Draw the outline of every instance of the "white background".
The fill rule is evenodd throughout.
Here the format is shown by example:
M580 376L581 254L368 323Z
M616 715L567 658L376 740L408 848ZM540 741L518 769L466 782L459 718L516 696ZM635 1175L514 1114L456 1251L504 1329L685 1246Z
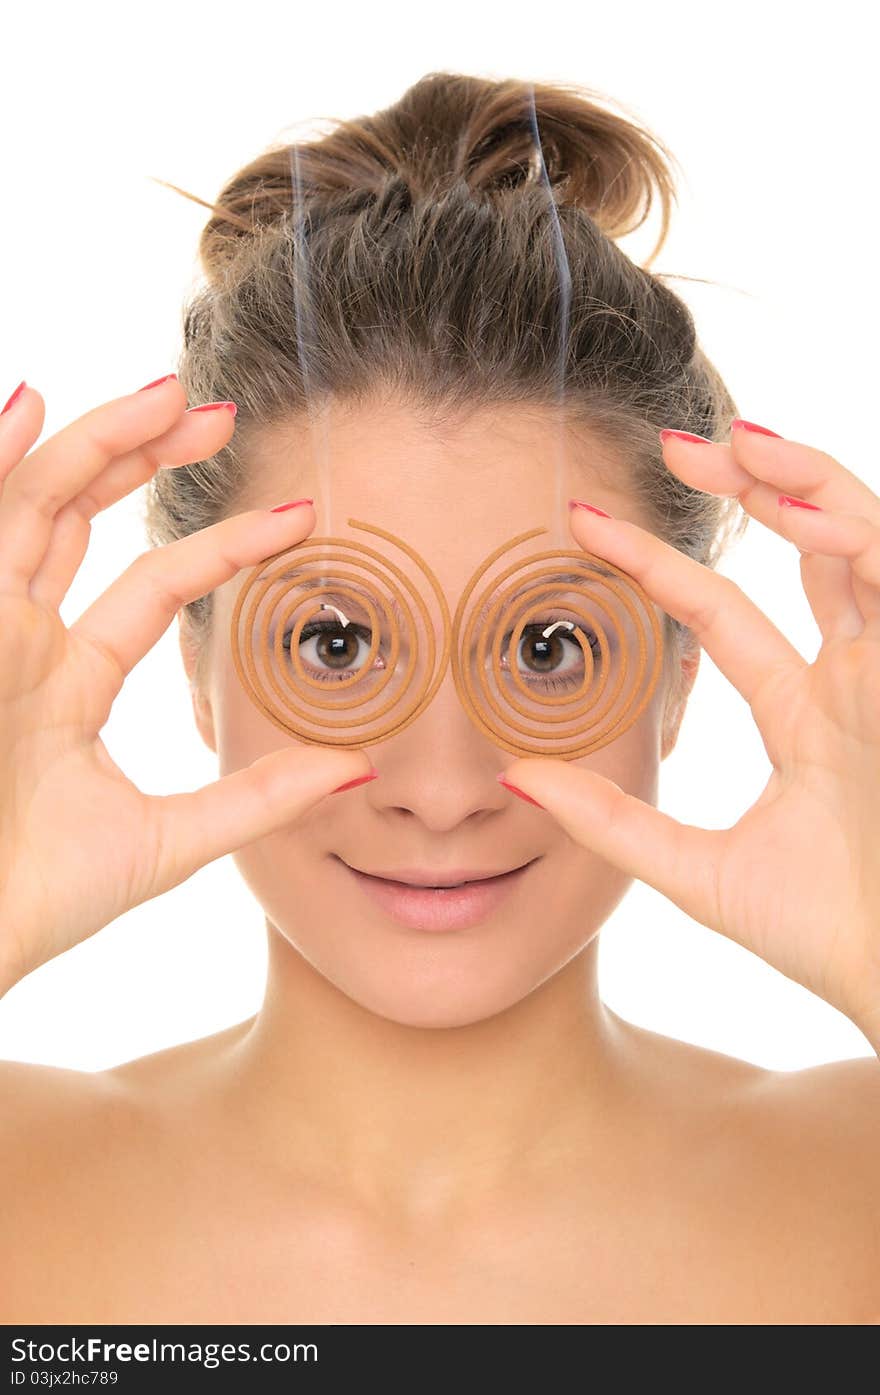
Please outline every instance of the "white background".
M150 181L154 175L212 200L229 174L303 120L373 113L430 70L584 84L625 105L669 146L685 171L669 241L653 270L704 277L718 285L673 284L694 310L703 344L720 368L743 416L832 453L880 493L873 409L877 369L876 185L877 111L871 7L848 2L817 10L792 4L562 3L326 6L313 11L277 2L173 4L9 6L4 12L0 115L3 262L0 403L24 376L47 399L45 438L94 406L175 369L183 298L197 273L196 243L208 212ZM0 1057L92 1070L220 1029L257 1011L266 974L262 914L227 856L30 975L0 1001ZM782 1070L873 1052L860 1031L840 1013L735 944L692 921L654 890L636 881L602 931L601 993L617 1013L649 1028ZM661 768L660 807L684 821L716 828L730 826L763 790L770 768L749 708L705 653L677 749ZM149 793L195 788L216 777L215 760L195 732L174 623L125 684L103 737L116 761ZM811 660L820 638L800 584L796 549L755 522L721 565ZM141 490L95 520L90 551L61 610L70 623L144 548ZM622 245L637 261L648 255L659 225L653 220Z

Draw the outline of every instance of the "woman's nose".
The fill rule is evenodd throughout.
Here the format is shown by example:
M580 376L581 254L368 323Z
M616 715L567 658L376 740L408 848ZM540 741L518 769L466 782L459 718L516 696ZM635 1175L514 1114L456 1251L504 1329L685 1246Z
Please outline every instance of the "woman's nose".
M459 693L450 663L431 699L415 719L397 736L392 736L386 744L398 750L408 759L415 759L420 754L465 767L488 760L494 773L510 756L481 731L469 716Z

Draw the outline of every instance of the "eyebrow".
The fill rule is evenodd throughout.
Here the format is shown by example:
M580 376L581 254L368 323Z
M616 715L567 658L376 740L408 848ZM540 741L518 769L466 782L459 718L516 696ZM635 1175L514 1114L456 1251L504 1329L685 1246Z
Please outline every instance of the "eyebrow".
M273 581L290 581L295 583L287 589L297 592L312 590L316 586L322 586L324 578L311 578L304 581L296 579L302 575L300 571L294 572L282 572L273 577ZM334 591L331 584L324 588L324 599L338 604L348 619L344 606L348 601L338 592ZM405 630L404 616L395 598L391 596L387 601L401 631ZM354 595L364 600L375 600L375 596L354 586Z
M321 583L323 579L298 580L301 575L300 571L286 571L276 575L272 581L289 581L295 583L287 589L299 592L310 590ZM562 572L554 579L561 585L574 583L579 584L585 580L583 572ZM388 600L388 604L402 632L405 631L405 619L397 602L392 595ZM589 567L590 572L606 579L616 579L618 574L607 569L599 563L590 562ZM493 603L492 597L479 609L474 622L478 625L486 620ZM343 609L344 598L338 592L334 592L332 586L327 586L325 600L339 602L339 608ZM355 586L354 593L365 600L370 594ZM547 597L547 605L552 607L552 597Z
M585 579L583 572L562 572L553 578L561 587L568 583L582 584ZM597 563L589 563L590 571L595 574L607 579L615 579L618 574ZM488 618L488 614L493 602L491 598L481 607L475 618L475 623L480 624ZM549 608L553 608L553 597L551 595L545 598L545 603ZM526 578L525 586L532 579L537 580L537 578Z

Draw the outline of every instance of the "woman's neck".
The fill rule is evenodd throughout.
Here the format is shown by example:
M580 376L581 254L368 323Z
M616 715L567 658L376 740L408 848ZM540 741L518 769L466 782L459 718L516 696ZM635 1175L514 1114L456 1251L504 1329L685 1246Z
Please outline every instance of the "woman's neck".
M358 1004L316 970L269 922L269 972L264 1003L231 1052L228 1075L238 1108L247 1112L250 1144L267 1160L341 1189L367 1207L398 1211L403 1219L455 1207L458 1198L474 1203L538 1170L567 1172L577 1156L613 1150L622 1124L621 1108L632 1099L634 1047L628 1025L602 1004L597 991L597 937L558 972L510 1008L477 1022L443 1027L403 1025Z

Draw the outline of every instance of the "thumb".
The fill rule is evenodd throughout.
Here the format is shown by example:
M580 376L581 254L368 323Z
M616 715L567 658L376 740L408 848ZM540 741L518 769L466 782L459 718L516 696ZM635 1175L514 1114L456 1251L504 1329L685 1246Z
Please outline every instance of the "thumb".
M717 867L725 832L684 824L624 790L609 778L559 759L533 758L517 760L503 773L503 779L532 798L552 815L575 842L599 855L627 874L655 888L696 920L710 928L718 929Z
M161 878L164 890L174 886L207 863L263 837L290 822L348 781L370 774L373 765L365 752L310 746L275 751L195 791L160 797L162 823L160 844L168 859Z

